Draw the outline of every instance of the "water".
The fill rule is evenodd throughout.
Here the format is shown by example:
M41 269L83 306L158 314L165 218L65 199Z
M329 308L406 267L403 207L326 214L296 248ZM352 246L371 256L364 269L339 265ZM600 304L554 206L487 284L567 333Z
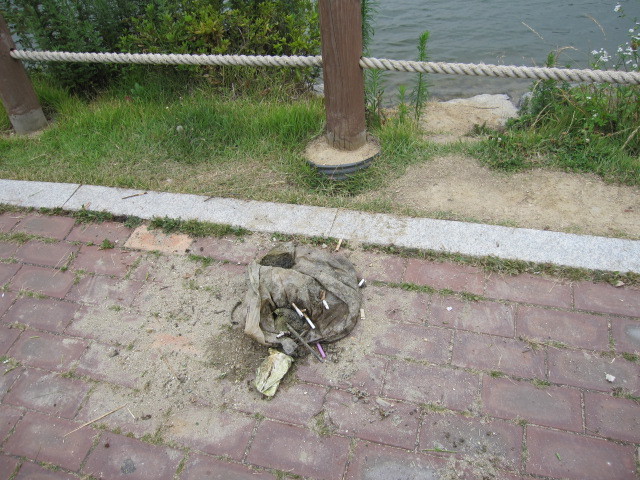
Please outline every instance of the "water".
M635 18L640 18L640 0L627 0L621 2L627 17L621 19L613 10L617 2L611 0L379 0L379 9L374 21L375 35L370 46L370 56L402 60L416 60L418 36L427 29L431 34L428 46L429 61L543 66L549 52L566 46L559 58L559 66L587 67L592 59L591 51L603 48L613 54L619 45L628 41L627 33ZM508 93L515 101L531 86L531 80L500 79L454 75L429 75L431 97L442 99L471 96L482 93ZM387 72L385 81L387 97L394 97L400 84L413 85L415 75L393 72Z

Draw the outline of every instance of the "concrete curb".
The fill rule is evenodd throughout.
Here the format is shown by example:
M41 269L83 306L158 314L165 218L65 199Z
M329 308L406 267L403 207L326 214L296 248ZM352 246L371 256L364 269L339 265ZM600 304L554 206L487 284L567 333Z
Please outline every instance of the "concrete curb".
M424 249L475 256L488 256L598 270L640 273L640 241L580 235L441 220L397 216L319 207L208 197L195 195L154 192L97 186L6 180L0 180L0 202L17 206L41 208L60 208L73 211L83 208L96 211L106 211L116 215L131 215L147 219L166 216L172 218L193 219L242 227L252 231L341 238L381 245L394 245L407 248Z

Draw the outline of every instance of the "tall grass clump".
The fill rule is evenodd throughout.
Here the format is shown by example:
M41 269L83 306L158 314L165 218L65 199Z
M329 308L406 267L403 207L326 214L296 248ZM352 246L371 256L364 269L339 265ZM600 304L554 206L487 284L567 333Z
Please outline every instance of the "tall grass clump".
M507 131L492 135L478 148L478 152L490 165L507 170L518 170L541 165L549 165L569 171L592 172L602 176L606 180L629 185L640 185L640 85L589 84L575 85L551 80L535 81L528 98L522 107L520 117L509 124ZM640 23L635 19L629 31L628 41L619 47L615 54L610 54L603 49L593 51L592 69L615 69L629 71L639 71ZM559 52L549 54L547 66L555 66ZM622 7L618 3L614 11L625 19Z

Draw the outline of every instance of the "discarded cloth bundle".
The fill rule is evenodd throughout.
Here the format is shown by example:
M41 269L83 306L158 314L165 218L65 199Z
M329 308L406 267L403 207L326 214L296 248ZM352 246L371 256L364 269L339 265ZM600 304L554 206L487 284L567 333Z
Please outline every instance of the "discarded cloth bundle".
M288 355L296 351L297 343L289 335L293 329L308 343L337 341L350 333L359 318L362 299L355 270L350 261L340 255L293 245L289 243L273 249L258 261L253 261L248 267L248 289L245 300L247 310L244 329L245 333L263 345L272 346L281 346ZM298 315L301 310L304 316Z

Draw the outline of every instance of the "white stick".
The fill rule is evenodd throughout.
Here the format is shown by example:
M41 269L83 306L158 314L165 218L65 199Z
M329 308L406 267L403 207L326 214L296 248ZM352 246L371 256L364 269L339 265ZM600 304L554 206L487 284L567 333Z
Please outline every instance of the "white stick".
M326 300L322 300L323 305L327 311L328 309L329 311L329 306Z
M308 323L312 329L315 329L316 327L309 317L305 314L304 313L304 317L305 319Z
M301 318L305 316L304 315L302 311L298 308L296 304L292 302L292 304L291 304L297 313Z

